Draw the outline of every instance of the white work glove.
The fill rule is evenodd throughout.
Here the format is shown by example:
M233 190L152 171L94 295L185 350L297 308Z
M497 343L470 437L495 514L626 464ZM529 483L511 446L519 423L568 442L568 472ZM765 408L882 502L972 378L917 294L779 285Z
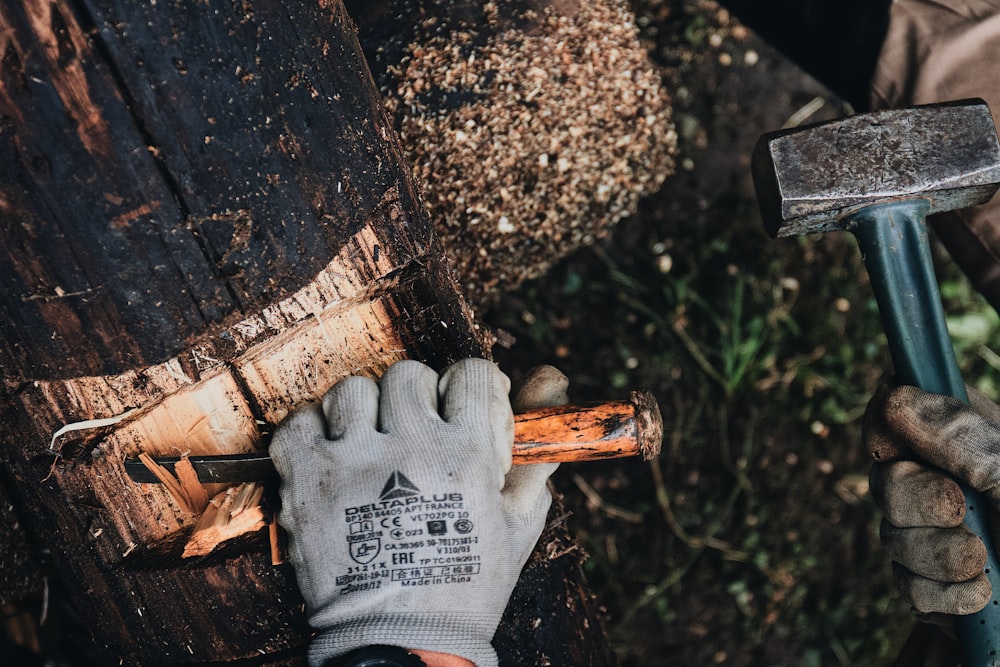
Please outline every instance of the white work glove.
M319 632L310 644L309 661L313 667L360 647L379 644L459 655L482 667L498 665L491 642L519 573L542 531L551 498L546 482L556 465L512 466L513 420L506 376L490 361L468 358L449 367L440 377L433 369L414 361L396 362L378 381L354 376L337 383L319 404L294 413L276 430L269 450L282 480L280 522L289 534L290 555L307 607L309 622Z
M961 489L951 478L926 464L948 472L984 494L991 507L990 523L994 525L1000 505L1000 407L970 388L971 406L955 399L929 393L907 385L890 390L882 388L870 402L865 419L865 445L876 461L871 470L871 487L875 500L884 513L880 539L894 563L894 571L901 591L919 620L947 627L954 625L950 615L967 615L981 610L991 599L991 586L982 573L987 553L981 540L962 525L966 505Z

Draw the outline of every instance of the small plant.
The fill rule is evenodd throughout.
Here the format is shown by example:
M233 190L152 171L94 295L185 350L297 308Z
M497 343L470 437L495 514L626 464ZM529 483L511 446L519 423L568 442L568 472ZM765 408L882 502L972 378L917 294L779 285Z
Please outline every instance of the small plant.
M974 291L968 280L952 265L945 263L941 288L942 298L945 306L948 329L963 376L968 383L995 401L1000 400L1000 354L995 350L1000 350L1000 317L981 295Z

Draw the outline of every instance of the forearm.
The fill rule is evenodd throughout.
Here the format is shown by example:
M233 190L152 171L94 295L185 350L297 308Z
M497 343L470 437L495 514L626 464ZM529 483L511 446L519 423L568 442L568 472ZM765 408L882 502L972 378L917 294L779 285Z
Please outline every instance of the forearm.
M427 667L475 667L474 663L455 655L422 650L410 649L411 653L421 658Z

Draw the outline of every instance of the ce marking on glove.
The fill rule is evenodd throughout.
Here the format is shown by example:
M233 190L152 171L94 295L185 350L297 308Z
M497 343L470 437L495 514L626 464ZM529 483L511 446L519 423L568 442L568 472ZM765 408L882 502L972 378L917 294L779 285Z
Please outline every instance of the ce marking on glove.
M381 527L388 530L401 528L401 516L396 516L394 517L383 517L380 521ZM394 538L395 536L393 533L389 533L392 534Z

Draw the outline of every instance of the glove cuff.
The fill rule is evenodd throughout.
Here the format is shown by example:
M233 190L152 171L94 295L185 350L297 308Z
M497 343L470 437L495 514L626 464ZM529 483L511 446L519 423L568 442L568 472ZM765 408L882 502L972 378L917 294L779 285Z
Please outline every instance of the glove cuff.
M322 667L333 658L341 656L359 648L374 645L389 645L457 655L471 661L478 667L498 667L498 660L490 641L496 630L496 616L465 615L461 618L430 613L398 613L394 614L377 614L324 627L311 641L309 649L309 667Z

